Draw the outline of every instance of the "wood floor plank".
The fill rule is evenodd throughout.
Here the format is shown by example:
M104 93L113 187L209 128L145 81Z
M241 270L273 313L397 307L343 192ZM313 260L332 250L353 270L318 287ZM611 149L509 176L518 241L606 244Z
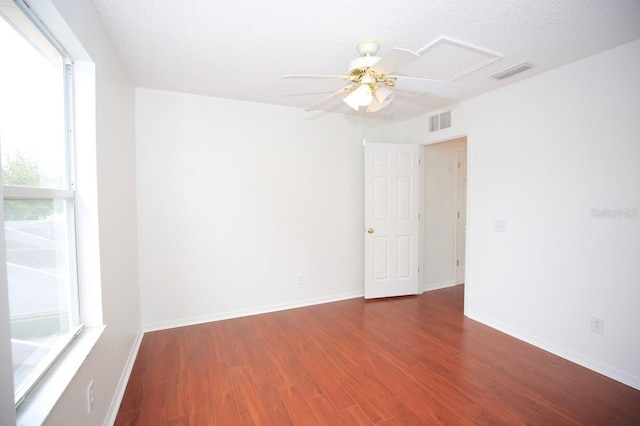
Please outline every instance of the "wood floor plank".
M126 387L122 402L119 409L119 413L127 413L133 411L141 410L143 401L144 391L142 376L138 371L137 373L131 372L130 379Z
M354 426L367 426L374 425L373 421L369 417L359 405L355 405L353 406L341 411L341 415L347 425Z
M332 372L330 368L322 361L322 357L319 357L319 352L311 349L303 349L300 354L301 359L310 372L324 391L326 395L330 400L337 410L342 410L356 404L350 394Z
M189 366L184 373L186 382L185 386L176 389L176 393L185 393L187 396L184 402L189 418L190 423L195 425L204 424L210 424L215 423L211 420L216 418L213 396L210 383L209 364L205 358L199 357L198 358L189 360Z
M342 370L338 377L351 394L351 396L374 424L393 417L391 413L382 405L379 402L379 398L387 395L386 392L382 395L375 394L360 381L358 373L352 370L336 367Z
M345 421L327 395L320 395L306 400L322 426L323 425L333 425L337 426L346 425Z
M155 425L164 423L167 418L166 406L168 387L165 381L160 383L155 383L145 387L142 407L139 413L138 420L138 425Z
M116 419L113 426L134 426L138 424L138 419L140 414L140 410L136 410L134 411L122 412L118 412Z
M196 422L192 422L189 416L190 415L184 415L182 416L174 417L167 419L165 423L163 423L167 426L189 426L193 424L197 424Z
M247 364L247 355L244 353L243 342L238 338L239 334L242 330L241 324L233 320L224 320L219 322L219 327L218 331L221 336L221 341L216 342L220 345L217 349L221 352L221 358L226 364L230 368Z
M224 425L240 425L242 424L232 382L229 373L229 369L225 362L219 362L210 365L208 370L211 395L211 402L213 406L215 418L211 419L211 424L223 426Z
M284 426L291 425L295 425L279 393L274 391L272 376L268 371L263 373L255 374L253 378L257 392L266 415L269 424L280 425Z
M288 357L287 354L292 352L284 352L278 353L278 351L274 349L273 351L267 350L269 357L268 359L269 367L268 371L273 381L273 387L276 388L291 386L297 383L295 374L289 369L286 361Z
M278 389L284 403L288 410L291 417L295 425L319 425L321 424L311 408L297 385L294 385Z
M309 398L324 394L324 391L296 353L287 353L283 359L289 370L294 376L296 379L296 383L305 398Z
M260 398L255 389L249 366L242 365L230 368L229 372L239 412L241 416L243 424L267 424L267 419Z
M435 406L432 402L430 402L423 398L417 398L407 404L408 408L421 418L425 424L436 426L441 425L454 424L449 419L444 416Z
M389 419L377 424L377 426L403 426L403 424L394 418L393 419Z
M378 353L370 353L367 358L363 359L361 365L358 370L364 375L371 375L377 378L395 395L404 402L408 402L412 400L426 395L409 368L407 368L393 358L382 352Z
M462 285L417 296L374 300L353 299L302 308L149 333L144 335L116 420L115 425L166 425L170 424L243 425L255 424L276 425L383 425L442 424L513 425L536 424L640 425L640 391L612 380L464 317Z
M381 400L380 401L392 415L395 421L402 425L413 426L424 425L424 421L412 411L398 398L394 395Z
M154 332L151 337L150 345L152 354L149 355L148 367L145 370L144 382L146 386L169 381L175 381L179 372L178 367L179 358L178 345L178 332L172 329L165 332Z

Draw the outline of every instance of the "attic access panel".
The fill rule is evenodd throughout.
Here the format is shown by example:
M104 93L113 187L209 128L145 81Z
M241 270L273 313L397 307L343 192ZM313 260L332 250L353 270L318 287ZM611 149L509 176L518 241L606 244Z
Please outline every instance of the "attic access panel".
M444 36L443 35L416 52L421 57L401 70L403 74L416 75L439 80L454 81L466 75L485 67L494 62L503 58L502 54L480 47Z

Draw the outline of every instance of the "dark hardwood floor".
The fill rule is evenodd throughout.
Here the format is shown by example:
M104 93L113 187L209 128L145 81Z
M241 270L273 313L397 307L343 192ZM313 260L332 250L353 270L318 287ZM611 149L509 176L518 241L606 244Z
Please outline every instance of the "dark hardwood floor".
M640 425L640 391L634 389L524 343L463 316L463 287L458 286L417 296L368 301L356 299L145 334L116 421L116 425L402 425L439 424Z

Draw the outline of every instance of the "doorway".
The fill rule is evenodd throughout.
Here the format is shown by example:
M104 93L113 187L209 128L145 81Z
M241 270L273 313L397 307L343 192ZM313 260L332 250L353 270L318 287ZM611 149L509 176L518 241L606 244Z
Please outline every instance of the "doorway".
M466 205L467 183L467 136L423 146L424 165L423 198L424 202L423 243L423 258L424 272L422 278L423 292L463 284L466 270Z

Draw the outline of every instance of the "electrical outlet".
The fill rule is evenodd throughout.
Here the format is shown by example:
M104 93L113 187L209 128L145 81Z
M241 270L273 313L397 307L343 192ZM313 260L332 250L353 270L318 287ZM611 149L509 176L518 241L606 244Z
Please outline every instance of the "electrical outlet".
M296 284L303 284L303 277L301 273L297 273L299 274L296 274Z
M600 334L603 335L604 333L604 320L601 318L596 317L592 316L591 318L590 327L592 333Z
M95 381L91 380L88 385L87 388L87 407L88 413L91 413L94 403L95 398L94 393L94 382Z

